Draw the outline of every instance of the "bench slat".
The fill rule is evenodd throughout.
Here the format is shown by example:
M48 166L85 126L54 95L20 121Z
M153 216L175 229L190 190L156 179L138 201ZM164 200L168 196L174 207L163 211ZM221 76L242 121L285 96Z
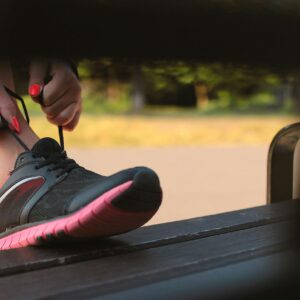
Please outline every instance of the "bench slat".
M64 296L68 294L76 295L76 299L85 299L96 295L100 295L172 278L223 266L282 251L290 246L291 236L285 233L291 232L291 222L278 222L257 227L225 233L189 241L177 243L109 257L105 257L100 259L26 273L18 274L1 278L0 283L1 294L7 299L26 299L33 296L38 297L53 296L56 300L59 295Z
M186 241L202 238L259 226L293 218L300 205L300 201L288 201L286 202L242 210L199 218L144 227L135 231L109 239L90 242L82 242L79 244L58 245L52 248L26 248L0 252L0 276L5 276L11 274L28 271L87 260L124 253Z

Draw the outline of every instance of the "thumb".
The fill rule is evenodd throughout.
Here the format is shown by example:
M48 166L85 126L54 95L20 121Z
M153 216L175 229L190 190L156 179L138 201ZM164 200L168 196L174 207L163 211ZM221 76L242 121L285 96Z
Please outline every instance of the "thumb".
M47 74L48 63L45 61L39 60L35 60L31 62L29 70L29 86L28 90L29 94L32 98L34 101L39 102L39 97L43 89L44 84L44 80Z
M17 117L17 106L16 104L6 92L3 86L1 84L0 89L0 114L7 122L11 129L12 129L18 133L20 133L20 126Z

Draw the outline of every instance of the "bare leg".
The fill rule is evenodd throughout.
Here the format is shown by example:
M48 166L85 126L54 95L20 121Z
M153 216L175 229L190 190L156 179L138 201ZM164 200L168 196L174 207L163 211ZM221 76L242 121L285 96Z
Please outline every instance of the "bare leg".
M7 179L10 172L13 168L16 159L19 154L24 151L24 150L12 136L4 130L0 130L0 188ZM33 131L28 125L19 110L17 110L17 118L20 124L21 132L19 135L26 145L30 148L35 144L38 139L37 135ZM12 71L9 62L0 62L0 82L9 88L14 90L14 85Z

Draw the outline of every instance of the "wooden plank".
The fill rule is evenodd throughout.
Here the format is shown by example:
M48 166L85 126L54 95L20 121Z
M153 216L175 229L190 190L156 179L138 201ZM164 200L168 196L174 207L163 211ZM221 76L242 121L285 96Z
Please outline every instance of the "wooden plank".
M110 290L109 294L98 294L96 289L65 293L61 295L56 295L54 300L75 299L86 299L92 296L93 300L97 299L102 300L161 299L221 299L261 299L260 295L265 299L278 299L273 295L280 295L280 299L291 299L295 298L295 291L298 292L298 289L291 289L294 283L298 283L298 279L300 275L299 268L294 270L293 266L295 261L299 260L299 254L292 251L284 251L265 256L261 256L244 261L216 268L201 272L196 272L165 280L163 280L119 291Z
M52 248L29 248L6 251L0 253L0 276L39 269L107 256L150 248L175 243L217 235L225 233L269 224L283 220L290 219L296 216L296 212L300 205L300 201L289 201L291 202L280 203L269 206L264 206L211 216L145 227L132 232L109 239L90 242L72 243L65 245L57 245Z
M79 295L81 290L85 298L95 295L100 295L163 280L196 272L203 271L260 256L278 252L291 246L289 242L297 235L291 229L291 222L280 222L262 226L246 229L179 243L123 254L75 264L13 275L0 278L0 286L1 294L6 299L28 299L33 295L37 297L56 296L71 293ZM290 237L289 232L294 233Z

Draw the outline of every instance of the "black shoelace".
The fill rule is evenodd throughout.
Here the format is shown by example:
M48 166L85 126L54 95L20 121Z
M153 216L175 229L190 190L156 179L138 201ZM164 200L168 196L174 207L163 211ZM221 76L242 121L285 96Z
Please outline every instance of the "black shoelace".
M5 90L9 95L18 100L19 100L22 106L25 118L27 123L30 124L30 120L27 108L26 107L24 99L20 96L5 86L4 85ZM11 133L18 142L26 151L30 151L30 150L27 146L14 131L10 130L9 132ZM58 131L60 143L62 150L64 150L64 138L62 126L58 126ZM2 122L6 122L5 123L6 128L8 128L8 122L2 118ZM42 97L41 100L42 102Z
M62 170L56 176L57 178L61 176L66 173L68 173L74 169L80 167L73 159L69 159L64 149L64 139L62 127L58 125L60 144L63 151L61 153L47 154L34 153L32 158L42 157L44 160L38 163L35 168L39 169L45 166L53 165L47 169L47 171ZM30 120L27 108L26 107L24 99L20 96L8 88L4 86L7 93L11 96L20 101L23 109L24 116L28 124L30 123ZM23 148L27 151L31 151L27 146L14 131L10 130L9 131ZM6 128L9 128L6 120Z
M37 169L43 168L42 167L48 166L50 167L46 170L50 172L56 170L62 170L56 176L57 178L61 176L66 173L68 173L74 169L74 168L78 168L79 166L73 159L69 159L65 151L61 152L63 153L48 154L33 153L33 158L37 158L41 157L45 159L41 161L34 167Z

